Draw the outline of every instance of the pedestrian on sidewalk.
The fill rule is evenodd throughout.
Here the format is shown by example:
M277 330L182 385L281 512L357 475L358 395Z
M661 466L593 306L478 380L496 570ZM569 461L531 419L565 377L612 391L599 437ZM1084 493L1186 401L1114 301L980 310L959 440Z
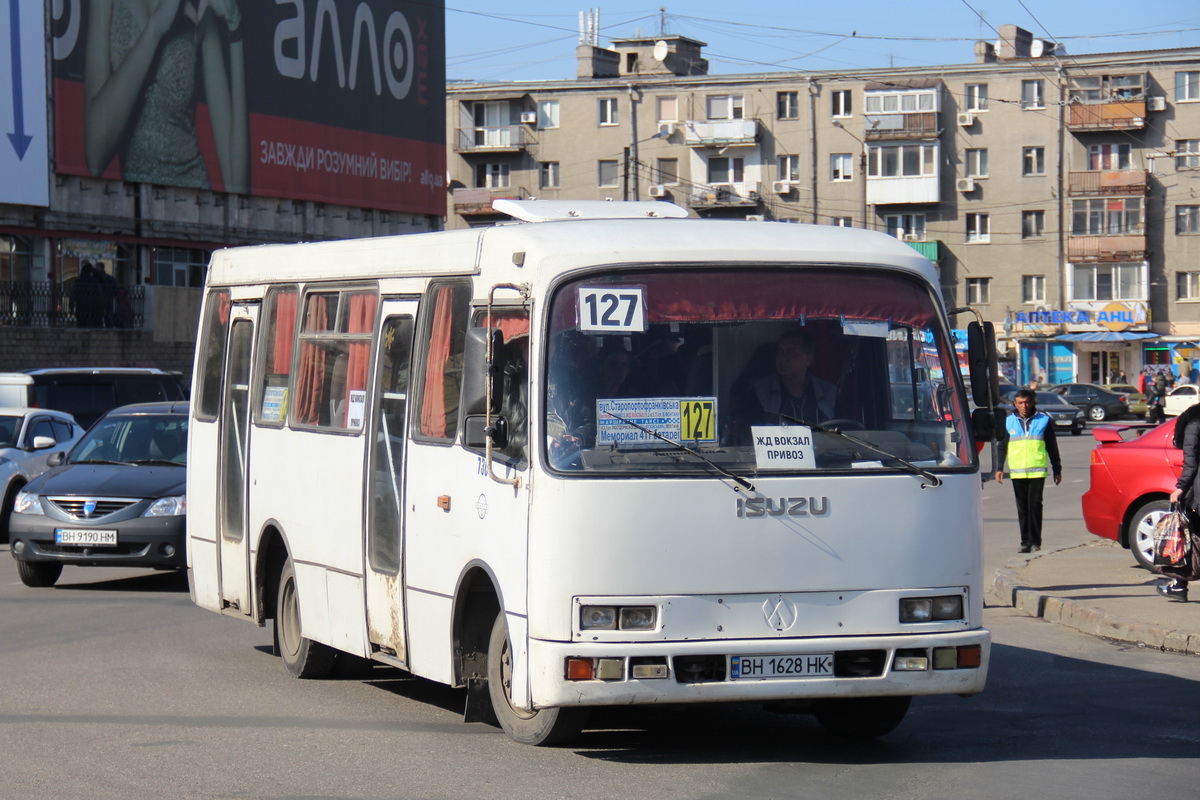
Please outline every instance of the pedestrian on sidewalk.
M1179 415L1173 436L1173 444L1183 450L1183 468L1174 491L1170 494L1170 502L1182 504L1187 513L1189 526L1200 520L1200 512L1196 511L1200 494L1200 405L1193 405ZM1157 592L1165 597L1187 601L1189 581L1177 576L1158 585ZM1189 560L1199 558L1200 554L1190 553Z
M1035 393L1027 388L1016 391L1013 402L1016 409L1006 418L998 444L1001 468L995 475L997 482L1002 483L1004 475L1003 466L1006 460L1016 500L1021 540L1020 554L1040 551L1043 513L1043 491L1046 477L1052 474L1055 485L1060 485L1062 477L1062 468L1053 422L1046 413L1037 411Z

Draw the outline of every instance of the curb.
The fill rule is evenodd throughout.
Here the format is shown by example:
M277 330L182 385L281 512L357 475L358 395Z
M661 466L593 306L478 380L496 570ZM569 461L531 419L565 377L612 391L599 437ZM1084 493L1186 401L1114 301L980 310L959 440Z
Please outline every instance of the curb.
M1200 655L1200 634L1173 630L1127 619L1071 598L1056 597L1021 583L1011 568L1006 566L996 570L991 591L992 596L1021 613L1071 628L1084 633L1112 640L1191 655Z

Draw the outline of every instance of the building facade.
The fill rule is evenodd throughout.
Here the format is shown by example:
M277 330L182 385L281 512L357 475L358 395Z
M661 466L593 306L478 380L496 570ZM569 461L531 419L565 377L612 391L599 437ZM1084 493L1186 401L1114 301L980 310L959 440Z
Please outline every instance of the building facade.
M1146 365L1165 366L1194 380L1200 351L1200 48L1074 56L1014 26L1003 26L998 43L976 43L974 63L925 68L708 76L702 42L678 36L616 40L608 50L586 41L577 49L577 78L563 81L459 84L448 87L447 120L450 193L447 228L495 223L503 218L490 208L494 198L670 200L705 216L869 227L908 241L937 265L948 304L974 308L997 326L1005 369L1012 380L1108 382L1122 370L1131 378Z

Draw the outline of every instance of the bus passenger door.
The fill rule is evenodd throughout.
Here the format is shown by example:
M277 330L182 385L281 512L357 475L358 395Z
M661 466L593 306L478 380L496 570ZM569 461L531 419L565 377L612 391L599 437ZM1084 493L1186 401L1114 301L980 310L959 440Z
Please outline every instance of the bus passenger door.
M234 305L231 312L231 329L225 362L224 391L220 416L218 509L219 587L222 608L228 613L232 608L244 615L253 614L253 605L249 600L249 571L248 538L246 534L246 469L249 429L249 387L252 347L257 306Z
M406 664L403 553L404 470L407 404L414 323L417 303L412 301L389 301L384 304L375 371L373 409L369 432L370 454L368 460L364 504L366 511L365 573L368 639L373 652L383 652Z

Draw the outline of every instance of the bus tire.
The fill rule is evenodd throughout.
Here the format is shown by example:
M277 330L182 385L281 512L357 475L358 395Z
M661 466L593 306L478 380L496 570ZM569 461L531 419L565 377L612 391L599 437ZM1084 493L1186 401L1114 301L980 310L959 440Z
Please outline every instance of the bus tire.
M587 719L587 708L547 708L530 712L513 707L511 703L512 664L510 643L504 614L502 609L497 615L489 639L487 663L488 691L495 714L503 730L516 742L536 746L548 746L565 743L580 733Z
M828 732L851 738L875 738L891 732L903 721L911 702L911 696L886 696L880 697L829 698L817 701L813 712L817 720Z
M53 587L63 571L63 565L59 563L47 562L35 562L18 560L17 564L19 576L23 584L28 587L38 588Z
M313 679L327 677L332 671L335 663L336 651L326 645L310 640L302 635L298 596L296 590L295 572L293 562L288 558L279 577L274 620L274 645L288 671L296 678Z

